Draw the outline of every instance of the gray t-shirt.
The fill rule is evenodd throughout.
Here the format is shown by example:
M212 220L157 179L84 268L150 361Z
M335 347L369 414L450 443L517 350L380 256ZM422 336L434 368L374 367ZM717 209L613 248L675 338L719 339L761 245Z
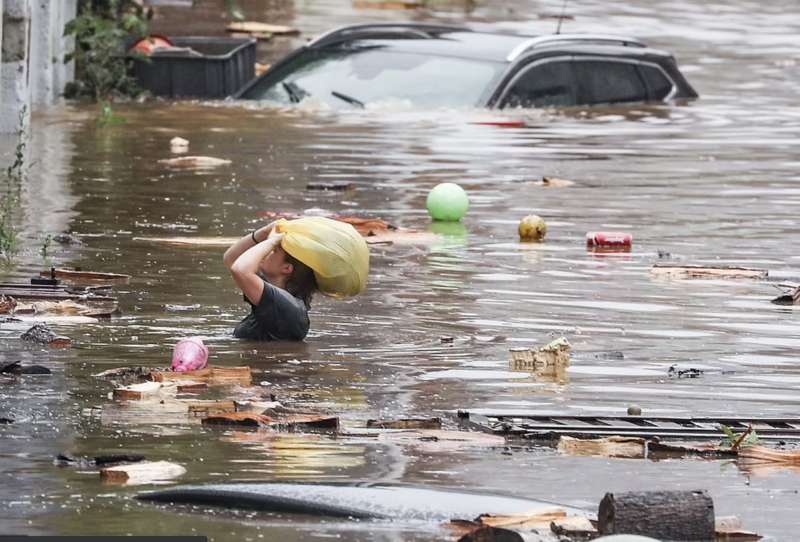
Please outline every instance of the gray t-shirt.
M251 306L251 312L237 326L234 331L234 336L238 338L262 341L282 340L297 341L303 340L308 332L310 323L307 309L303 301L295 297L287 291L275 286L264 280L264 289L258 305L252 305L245 295L244 300Z

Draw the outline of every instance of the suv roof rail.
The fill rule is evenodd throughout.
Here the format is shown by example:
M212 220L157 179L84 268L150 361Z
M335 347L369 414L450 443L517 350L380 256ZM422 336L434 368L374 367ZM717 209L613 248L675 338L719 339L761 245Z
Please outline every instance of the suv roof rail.
M590 34L556 34L540 36L527 40L516 47L510 52L507 58L509 62L516 60L526 52L539 46L568 42L583 42L592 43L615 44L624 46L647 47L644 43L635 38L625 37L607 34Z
M466 27L426 23L372 23L343 26L322 34L307 44L308 47L320 47L360 37L367 37L371 34L380 33L406 34L410 37L426 39L431 39L441 33L457 31L472 31Z

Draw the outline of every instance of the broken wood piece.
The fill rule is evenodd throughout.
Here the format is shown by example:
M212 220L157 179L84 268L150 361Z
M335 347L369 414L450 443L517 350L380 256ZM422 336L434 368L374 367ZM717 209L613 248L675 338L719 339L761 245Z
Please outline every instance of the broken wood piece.
M71 346L72 342L70 338L63 336L56 335L46 324L38 323L33 326L19 337L24 341L32 342L58 348L67 347Z
M17 305L17 301L12 297L8 297L4 295L0 295L0 314L10 314L15 309Z
M297 28L286 26L253 21L244 21L242 22L231 22L226 27L226 31L231 32L264 35L297 35L301 33Z
M541 183L543 187L554 188L559 188L572 186L576 183L570 180L547 176L543 176Z
M352 182L344 181L334 181L330 182L310 182L306 184L306 190L315 191L347 191L355 188L355 186Z
M232 426L253 427L268 426L273 421L270 417L252 412L222 412L204 417L201 421L202 425L221 426Z
M800 304L800 286L793 289L783 293L783 294L771 300L771 303L781 305L789 305Z
M42 271L38 274L42 277L49 277L53 276L58 279L62 280L71 284L128 284L130 281L130 275L113 273L83 271L58 268L47 271Z
M161 390L163 386L160 382L144 382L139 384L135 384L118 388L113 390L113 398L117 400L141 400L152 397L157 396Z
M139 367L124 367L109 369L93 375L93 377L103 379L112 379L129 380L133 381L138 380L146 380L153 369L150 367L137 366Z
M716 542L754 542L759 540L763 537L754 532L743 530L742 523L738 517L734 516L722 516L715 519Z
M251 368L246 366L238 367L218 367L214 366L199 370L179 372L169 371L151 371L150 376L151 380L158 382L174 382L178 383L193 382L203 382L209 385L232 385L237 384L245 386L251 385L252 381Z
M598 517L598 531L602 534L632 534L652 537L661 540L712 540L715 534L714 507L711 497L703 490L694 491L662 491L615 493L606 493L599 506Z
M416 419L408 418L392 420L378 420L372 419L368 420L366 424L368 428L388 429L442 429L441 419L437 417L426 419Z
M216 157L202 156L184 156L158 160L158 163L164 165L172 167L199 168L210 168L232 164L231 160L215 158Z
M560 379L566 379L566 371L570 364L571 346L566 338L562 337L536 350L528 348L517 348L511 350L510 367L512 371L523 372L529 372L540 377L554 377Z
M277 401L246 401L234 401L236 412L255 412L263 414L267 414L266 411L281 408L282 404Z
M752 465L761 463L766 464L792 466L800 466L800 449L790 450L778 450L763 446L750 446L739 449L738 454L740 462Z
M226 400L217 401L213 400L207 401L193 401L188 403L187 407L189 416L192 417L207 417L212 415L236 412L236 405L234 401Z
M727 279L766 279L768 275L768 270L763 269L740 267L722 266L685 265L669 264L655 264L651 270L651 273L656 276L666 278L683 278L690 279L694 278Z
M277 429L285 429L289 430L304 429L325 429L336 430L339 426L339 418L334 416L325 415L303 414L295 414L287 416L274 418L270 426Z
M634 437L616 436L594 439L580 439L567 436L561 436L558 445L558 450L568 455L585 456L596 456L618 458L630 458L639 459L645 457L646 441L642 438Z
M170 480L181 476L186 473L186 469L180 465L165 461L157 461L155 462L145 462L104 468L100 470L100 475L102 480L109 483L122 484L142 484Z
M659 457L674 457L697 456L708 458L734 458L738 456L738 452L729 448L721 448L719 442L697 443L673 443L663 442L656 440L649 440L647 444L648 457L658 456Z
M545 527L549 527L553 521L563 519L567 517L566 510L555 508L550 510L540 511L528 514L513 514L503 515L487 514L479 516L476 521L483 525L495 527L504 527L516 529L532 529Z
M582 540L591 540L598 537L598 533L596 528L588 518L583 516L572 516L553 520L550 525L551 531L556 535L560 537L565 537L569 540L575 542Z
M109 317L118 310L118 305L116 301L106 302L89 302L83 303L77 302L71 299L56 301L35 301L18 303L12 314L19 316L23 315L46 316L50 315L61 316L81 316L98 318L99 317Z
M177 384L177 393L200 393L208 390L209 387L207 383L203 382L186 382Z

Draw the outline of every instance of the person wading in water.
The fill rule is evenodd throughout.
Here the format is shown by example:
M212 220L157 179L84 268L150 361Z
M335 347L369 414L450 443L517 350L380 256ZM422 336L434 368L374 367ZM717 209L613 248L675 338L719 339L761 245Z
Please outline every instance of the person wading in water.
M263 341L278 340L301 341L307 335L310 323L308 313L313 295L318 289L313 270L286 252L280 245L285 234L276 232L274 222L246 235L228 248L222 259L251 309L250 313L235 327L234 336L238 338Z

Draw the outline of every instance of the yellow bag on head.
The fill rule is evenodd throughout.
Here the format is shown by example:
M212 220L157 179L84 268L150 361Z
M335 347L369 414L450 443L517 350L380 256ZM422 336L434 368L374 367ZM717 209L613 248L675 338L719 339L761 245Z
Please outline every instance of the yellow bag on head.
M306 217L290 221L283 219L277 223L275 231L286 234L281 243L282 248L289 254L310 267L314 271L319 291L326 295L342 298L356 295L362 292L366 287L369 265L369 249L363 237L349 224L322 217Z

